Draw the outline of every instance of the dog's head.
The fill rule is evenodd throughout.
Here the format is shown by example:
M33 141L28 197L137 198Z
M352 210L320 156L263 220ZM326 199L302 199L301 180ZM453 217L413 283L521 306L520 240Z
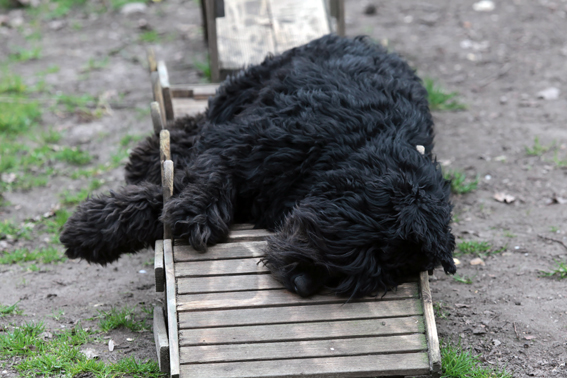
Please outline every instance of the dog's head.
M369 154L362 160L328 173L317 185L310 196L304 198L288 217L279 234L270 242L269 247L278 257L279 268L287 287L303 295L316 291L321 280L338 293L352 295L366 295L399 283L399 278L408 273L432 269L441 263L446 273L455 273L456 269L452 256L455 244L450 225L451 220L450 185L443 177L440 167L429 155L402 146L403 150Z

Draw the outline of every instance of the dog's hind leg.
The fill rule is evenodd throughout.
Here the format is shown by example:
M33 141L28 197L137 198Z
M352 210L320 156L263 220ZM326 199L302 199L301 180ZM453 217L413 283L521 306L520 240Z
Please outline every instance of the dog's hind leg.
M149 183L144 183L140 185L129 185L122 188L117 192L88 199L80 205L64 226L60 239L66 248L66 255L71 258L82 258L88 261L104 265L118 259L122 254L137 251L151 245L154 241L163 237L163 226L159 219L162 211L163 203L162 190L161 186Z
M182 173L182 182L176 181L176 188L182 188L174 198L167 202L163 211L162 221L170 225L176 238L184 238L198 251L205 251L208 245L216 244L226 238L229 231L229 227L233 220L236 191L231 171L223 164L221 157L217 155L205 154L196 158L193 164Z

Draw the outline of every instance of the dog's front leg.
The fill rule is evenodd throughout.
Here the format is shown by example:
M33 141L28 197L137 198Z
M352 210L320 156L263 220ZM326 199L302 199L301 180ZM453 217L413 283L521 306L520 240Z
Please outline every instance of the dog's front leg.
M232 175L222 162L220 157L212 155L198 157L193 165L183 172L183 189L165 205L162 217L162 221L171 226L175 237L185 239L198 251L206 251L207 245L216 244L227 237L233 218L234 201L236 192Z

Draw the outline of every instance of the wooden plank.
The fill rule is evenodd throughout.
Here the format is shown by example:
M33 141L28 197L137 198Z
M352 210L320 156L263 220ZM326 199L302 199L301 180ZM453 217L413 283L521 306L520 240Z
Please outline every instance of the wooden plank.
M170 377L175 378L179 378L179 344L178 323L176 307L177 307L175 272L171 239L164 239L164 257L166 277L166 285L167 317L168 329L169 349L170 371Z
M164 265L163 244L163 240L156 240L155 244L154 265L155 282L156 286L156 292L164 292L165 288L165 274Z
M162 90L162 95L164 103L165 115L166 120L174 120L174 114L172 102L172 98L169 81L169 78L166 65L164 61L158 61L157 66L157 70Z
M172 160L165 160L162 165L163 169L162 174L162 186L163 200L164 204L170 199L173 194L173 174L174 166ZM170 224L163 223L164 231L164 239L171 239L172 233Z
M163 120L158 102L154 101L150 103L151 116L154 130L154 132L158 134L164 129L164 125Z
M265 241L249 241L230 243L224 243L209 247L206 253L199 252L188 245L178 244L180 240L174 240L174 256L175 262L198 261L212 260L229 259L255 257L262 258L265 254L264 250L267 244Z
M156 57L153 48L149 47L146 50L147 58L150 74L153 72L155 72L157 69Z
M218 83L208 83L204 84L191 84L171 86L171 91L173 98L187 98L191 97L195 99L202 99L206 100L210 97L215 95L219 85Z
M153 316L153 324L154 340L156 345L156 349L160 371L167 373L169 372L170 365L169 356L169 345L168 338L163 309L161 306L155 306Z
M425 329L429 348L428 348L430 368L431 372L434 377L440 376L441 372L441 358L440 349L436 325L432 300L429 284L429 273L425 271L420 273L420 287L424 313Z
M250 229L248 230L232 230L229 234L228 238L226 242L231 243L229 242L246 241L258 241L267 240L265 239L275 233L270 232L265 229Z
M248 223L240 223L238 224L234 224L229 228L233 231L238 230L251 230L255 228L254 224Z
M272 19L276 49L276 53L281 53L291 48L301 45L330 33L330 27L324 2L326 0L313 0L309 1L299 0L268 0Z
M174 98L172 102L175 116L179 118L180 117L189 115L190 116L198 114L204 112L208 106L208 102L205 100L197 100L190 98Z
M267 54L276 52L274 40L268 0L233 0L225 2L225 17L217 19L218 47L219 69L229 71L238 70L248 65L261 63Z
M344 338L379 336L391 336L424 332L423 317L413 317L393 318L377 320L376 319L316 322L304 323L263 325L196 329L183 329L179 331L179 342L181 346L249 343L294 341L307 340Z
M374 319L422 315L423 311L420 299L415 298L401 300L339 303L329 304L320 304L301 306L275 307L258 309L257 308L245 309L219 310L212 313L208 311L182 312L178 313L180 329L250 325L259 325L285 323L297 323L315 321Z
M190 278L178 278L178 294L200 294L209 293L230 292L256 290L260 290L283 289L282 284L277 281L269 274L255 274L251 275L219 276L212 278L208 277Z
M211 310L246 308L271 307L294 306L302 306L312 304L326 304L335 303L344 304L347 302L347 298L321 294L307 298L303 298L286 290L270 290L266 291L253 291L205 294L178 295L178 311L188 311ZM399 300L404 299L419 298L418 288L416 283L407 283L399 286L395 292L390 292L384 296L368 297L350 300L350 302L379 302L391 300Z
M176 273L177 277L201 277L221 275L244 274L269 273L269 270L261 263L259 258L246 258L242 259L222 260L182 262L176 264Z
M194 365L182 365L182 375L185 377L216 378L220 377L227 378L261 377L266 378L290 378L299 376L309 378L350 377L399 376L411 376L427 374L429 370L427 363L427 352L414 353L375 355L344 357L316 358L263 361L255 361L231 363L217 363Z
M336 29L332 31L341 36L345 36L345 11L344 0L330 0L330 14L336 21Z
M216 7L215 0L201 0L206 2L205 10L207 33L207 39L209 51L209 55L211 75L211 80L218 83L220 75L219 56L219 51L217 33L218 26L216 16ZM223 21L225 18L221 18Z
M166 124L164 100L158 72L155 71L150 74L154 101L158 103L159 105L160 114L162 118L162 124L164 125Z
M243 344L181 347L180 352L180 364L197 363L251 361L297 358L329 357L392 353L406 353L427 351L427 342L424 334L406 335L364 338L321 340L286 342Z

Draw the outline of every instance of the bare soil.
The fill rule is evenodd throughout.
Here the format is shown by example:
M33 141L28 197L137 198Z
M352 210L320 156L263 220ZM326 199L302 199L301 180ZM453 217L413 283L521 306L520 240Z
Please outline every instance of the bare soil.
M567 258L567 204L567 170L560 161L567 161L567 1L519 0L497 2L494 11L475 12L472 1L350 1L346 3L346 35L366 34L407 58L422 77L431 77L449 91L457 91L467 110L455 112L436 112L436 155L446 169L464 170L470 178L480 177L477 191L454 197L454 233L458 240L488 241L496 250L505 246L505 250L483 259L484 265L470 265L473 256L460 256L459 275L472 279L472 284L462 284L438 270L432 278L433 295L439 310L437 314L438 334L443 341L459 342L480 356L486 366L505 366L516 377L567 377L567 280L541 277L540 270L552 271L556 262ZM147 109L152 96L145 58L145 44L140 41L139 19L144 19L161 37L155 45L157 56L167 61L171 83L180 84L204 80L193 63L206 61L198 4L192 1L170 0L150 4L145 13L127 16L111 11L99 14L75 10L63 19L65 25L57 31L46 21L40 21L42 58L13 66L12 70L27 77L55 63L61 71L47 75L47 82L65 93L98 95L111 89L123 96L122 107L89 124L76 117L60 118L47 114L42 124L66 131L64 143L84 148L97 156L96 162L107 162L124 134L147 134L151 128L150 116L136 108ZM59 329L96 315L98 309L138 305L148 307L160 302L161 296L154 292L151 251L125 257L107 268L74 261L42 265L37 273L18 265L0 265L0 304L19 303L24 315L0 318L0 325L43 319L48 329ZM62 189L80 189L86 182L61 176L53 178L47 187L3 194L11 204L0 209L0 219L22 221L44 213L57 203ZM143 358L156 358L151 332L136 334L133 342L124 341L133 334L119 329L108 334L125 348L109 352L102 343L95 346L103 359L113 360L125 354ZM32 18L24 12L24 25L20 29L1 27L0 56L7 56L9 49L25 43L22 35ZM100 174L107 183L97 192L104 192L123 184L122 168ZM91 58L101 59L108 56L109 64L103 68L82 76L81 69ZM554 148L540 156L527 156L526 146L533 146L536 136L545 147L554 143ZM561 90L557 100L539 99L537 93L552 86ZM493 195L502 192L516 197L512 203L497 202ZM39 239L17 243L36 247L45 242ZM376 5L376 14L364 14L368 4ZM57 320L52 315L61 309L65 314ZM7 367L7 376L15 375L13 368Z

